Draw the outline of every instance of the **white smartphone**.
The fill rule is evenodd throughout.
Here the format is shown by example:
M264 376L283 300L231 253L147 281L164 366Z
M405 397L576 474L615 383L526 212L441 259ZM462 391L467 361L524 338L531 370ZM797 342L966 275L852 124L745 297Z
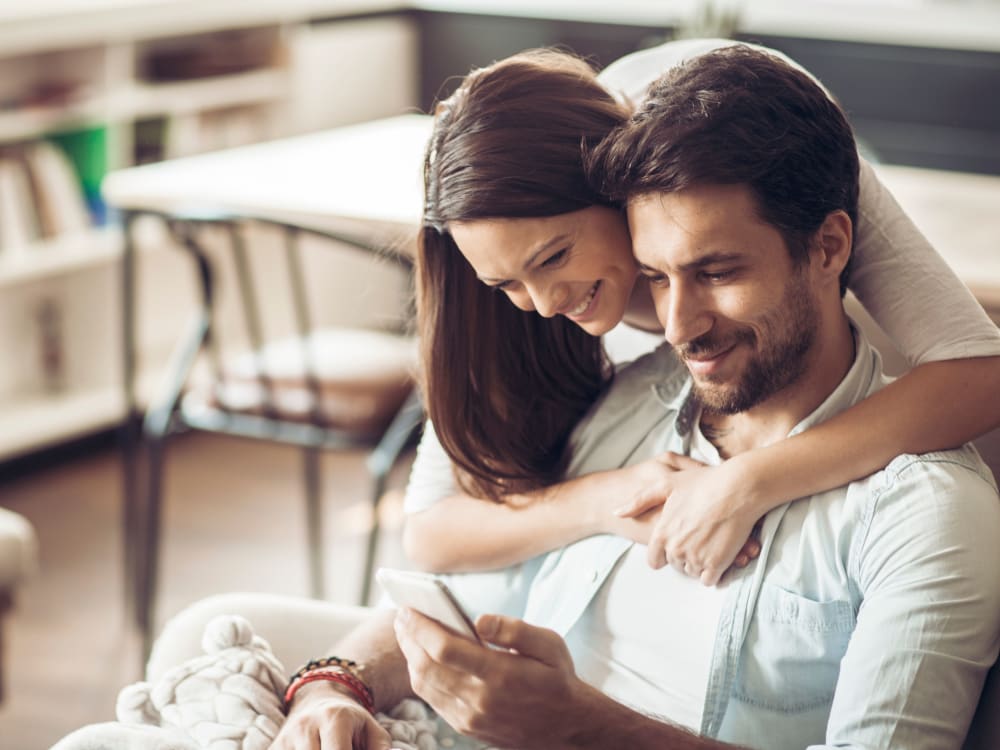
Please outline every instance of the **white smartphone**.
M437 621L456 632L480 643L472 621L445 583L430 574L386 568L379 568L376 573L376 579L391 599L397 606L411 608Z

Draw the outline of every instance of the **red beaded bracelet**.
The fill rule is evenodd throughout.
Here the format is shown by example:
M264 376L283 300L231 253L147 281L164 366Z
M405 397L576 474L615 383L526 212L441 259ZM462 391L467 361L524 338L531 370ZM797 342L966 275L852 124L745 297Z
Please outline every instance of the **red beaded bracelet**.
M284 707L286 714L292 700L299 689L304 685L311 682L320 681L334 682L347 688L369 713L375 714L373 694L370 688L363 681L346 669L341 667L323 667L303 672L295 677L286 690L284 697Z

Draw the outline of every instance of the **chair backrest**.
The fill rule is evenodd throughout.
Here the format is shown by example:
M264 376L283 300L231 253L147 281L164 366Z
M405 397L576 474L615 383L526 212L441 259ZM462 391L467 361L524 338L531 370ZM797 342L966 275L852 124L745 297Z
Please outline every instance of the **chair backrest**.
M189 426L250 434L267 430L266 422L288 422L374 434L383 428L412 388L416 341L402 333L411 316L412 257L350 235L265 219L200 213L164 216L172 235L196 264L200 304L188 334L177 350L169 378L173 386L165 391L158 414L168 420L181 409ZM202 420L181 406L192 400L182 394L194 390L213 407ZM224 412L225 430L219 422L218 412ZM373 323L385 330L371 331Z

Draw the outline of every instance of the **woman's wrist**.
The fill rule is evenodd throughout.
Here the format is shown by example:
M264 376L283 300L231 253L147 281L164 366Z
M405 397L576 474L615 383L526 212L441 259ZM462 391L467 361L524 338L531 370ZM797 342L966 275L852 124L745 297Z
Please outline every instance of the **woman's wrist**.
M621 504L618 500L628 494L630 486L621 472L634 472L635 466L619 470L598 472L582 478L588 484L578 489L583 499L580 512L575 515L580 525L578 538L602 534L617 534L617 525L622 522L614 513L614 508ZM571 485L563 489L572 489Z
M739 507L732 509L736 512L743 510L753 510L758 518L772 509L794 498L788 495L788 488L781 485L782 471L771 465L770 456L763 453L769 449L765 448L736 455L720 466L730 475L730 481L736 489L732 496L739 500Z

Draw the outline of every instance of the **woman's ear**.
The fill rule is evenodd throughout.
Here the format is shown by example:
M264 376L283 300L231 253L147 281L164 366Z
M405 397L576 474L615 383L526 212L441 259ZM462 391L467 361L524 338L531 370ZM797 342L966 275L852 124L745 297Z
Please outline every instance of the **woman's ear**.
M847 265L851 256L853 240L853 223L845 211L839 210L829 213L815 235L813 251L817 253L819 264L818 269L824 277L828 277L839 284L840 274Z

